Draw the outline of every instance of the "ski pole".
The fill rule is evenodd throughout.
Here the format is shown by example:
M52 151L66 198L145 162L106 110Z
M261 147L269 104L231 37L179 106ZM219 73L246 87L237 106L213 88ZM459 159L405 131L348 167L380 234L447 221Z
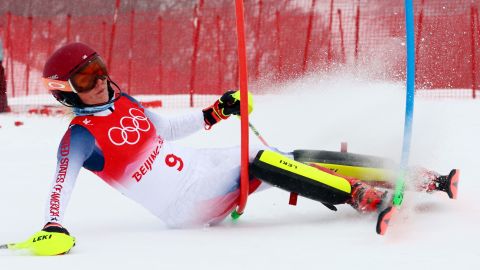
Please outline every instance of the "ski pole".
M249 126L252 131L257 137L265 146L270 148L270 147L263 137L261 135L259 132L251 122L249 120Z
M266 141L257 129L251 122L250 120L248 123L249 127L252 131L262 143L263 144L267 147L270 148L269 144Z
M260 133L253 124L249 121L249 126L252 131L262 143L263 144L268 148L271 150L275 151L281 154L289 156L293 154L289 152L287 152L281 151L281 150L275 147L271 147L266 141Z

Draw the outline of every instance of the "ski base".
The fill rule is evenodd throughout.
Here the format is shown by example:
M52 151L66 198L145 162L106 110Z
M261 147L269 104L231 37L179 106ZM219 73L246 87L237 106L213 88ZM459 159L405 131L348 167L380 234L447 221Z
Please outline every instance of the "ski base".
M446 191L450 199L457 199L458 187L459 178L460 174L460 170L456 169L453 169L449 174L447 177L447 184Z
M377 222L376 229L377 234L381 235L385 234L388 228L388 226L393 215L397 212L397 208L395 206L391 205L380 212Z

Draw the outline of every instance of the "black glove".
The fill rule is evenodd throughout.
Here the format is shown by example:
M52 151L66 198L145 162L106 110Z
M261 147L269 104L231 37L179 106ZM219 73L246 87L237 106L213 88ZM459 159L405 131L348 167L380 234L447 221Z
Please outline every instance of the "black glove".
M52 232L63 233L67 235L71 235L70 234L67 229L66 229L59 224L57 223L51 222L47 222L49 223L45 224L42 230L43 231L48 232Z
M209 129L215 124L221 120L227 119L232 114L236 115L240 115L240 100L235 98L233 95L237 91L228 91L222 95L213 105L202 110L203 112L205 124L205 128Z

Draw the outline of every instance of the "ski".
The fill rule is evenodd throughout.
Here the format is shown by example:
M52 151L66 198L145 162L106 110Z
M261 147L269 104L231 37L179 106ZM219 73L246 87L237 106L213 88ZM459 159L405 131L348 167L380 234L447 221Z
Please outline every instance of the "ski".
M385 235L390 223L392 217L398 210L403 201L403 197L405 190L406 186L405 181L403 176L398 180L396 185L395 192L389 205L379 213L377 220L376 229L377 234Z
M456 169L452 169L448 176L440 176L440 179L445 178L446 180L440 182L438 189L446 192L448 195L450 199L456 199L457 197L458 189L458 185L460 173L460 170Z
M386 208L382 211L380 213L378 217L376 228L376 230L377 234L384 235L386 232L392 216L397 210L397 208L393 205Z

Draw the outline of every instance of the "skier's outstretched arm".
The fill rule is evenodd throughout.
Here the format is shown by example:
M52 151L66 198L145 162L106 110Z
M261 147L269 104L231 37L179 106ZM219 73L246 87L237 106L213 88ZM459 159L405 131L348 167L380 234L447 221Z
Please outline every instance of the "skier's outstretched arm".
M126 94L122 94L136 104L145 109L145 114L153 124L155 127L158 135L167 140L177 140L188 136L198 131L203 128L204 122L205 124L203 115L201 111L197 111L189 113L182 115L170 116L160 115L145 108L142 105L139 101L132 97Z
M169 116L160 115L146 109L145 112L146 116L151 120L155 127L158 135L167 140L176 140L181 139L190 135L202 129L204 124L203 115L201 111L197 111L189 113L183 115Z
M56 255L68 253L75 244L75 238L71 236L68 230L62 226L64 214L76 181L79 172L82 166L87 166L91 169L100 168L103 164L103 159L99 162L100 159L92 159L95 143L93 136L84 127L72 125L64 135L58 148L57 155L57 164L55 173L48 195L45 212L45 224L42 229L31 236L27 241L8 245L8 248L16 249L19 248L27 248L37 255Z
M72 192L74 188L77 177L81 168L92 153L95 145L93 136L83 127L74 125L67 130L62 139L58 148L57 157L57 164L54 177L51 183L46 203L45 214L45 223L51 222L61 224L63 221L65 210L68 204ZM101 163L96 166L102 166Z
M202 110L178 116L168 116L160 115L146 109L145 108L145 113L155 126L158 134L167 140L175 140L183 138L196 132L202 129L202 128L209 129L219 121L227 119L231 114L240 115L240 101L233 97L234 91L227 91L212 105ZM126 96L141 106L139 102L126 94Z

